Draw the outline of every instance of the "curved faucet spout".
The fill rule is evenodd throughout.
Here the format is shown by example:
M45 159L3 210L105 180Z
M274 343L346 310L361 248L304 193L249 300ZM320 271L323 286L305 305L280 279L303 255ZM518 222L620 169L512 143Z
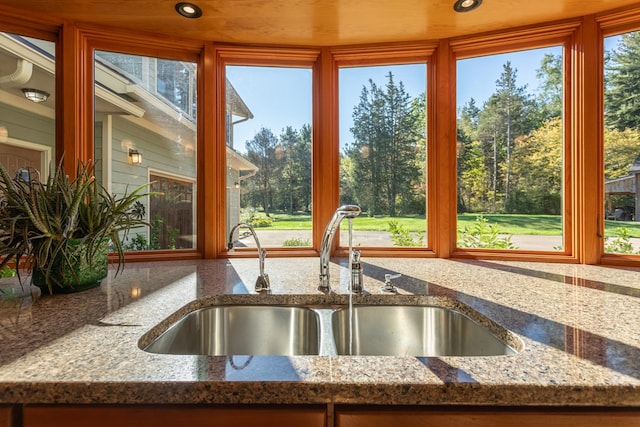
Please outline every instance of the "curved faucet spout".
M327 293L331 291L330 284L329 265L329 261L332 243L337 229L344 218L356 218L361 212L360 206L354 205L343 205L337 209L325 229L322 240L320 251L320 282L318 288L319 291Z
M257 292L270 290L270 283L268 275L264 273L264 269L266 254L266 250L262 249L257 235L253 227L247 223L239 223L232 228L230 232L227 244L227 248L229 251L233 250L234 244L233 236L236 230L241 227L244 227L248 229L256 243L259 261L259 275L256 281L255 288Z

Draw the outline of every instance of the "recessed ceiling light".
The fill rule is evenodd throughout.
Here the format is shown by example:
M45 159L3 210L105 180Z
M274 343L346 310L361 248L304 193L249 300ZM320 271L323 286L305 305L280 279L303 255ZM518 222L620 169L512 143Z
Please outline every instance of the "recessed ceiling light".
M180 2L175 5L175 10L181 15L188 18L198 18L202 16L202 10L196 5L192 3L184 2Z
M475 9L481 5L482 4L482 0L457 0L454 5L453 7L456 12L467 12Z

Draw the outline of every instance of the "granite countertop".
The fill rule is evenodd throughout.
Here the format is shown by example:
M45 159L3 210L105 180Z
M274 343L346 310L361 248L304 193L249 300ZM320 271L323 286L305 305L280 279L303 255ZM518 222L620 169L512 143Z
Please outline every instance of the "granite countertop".
M363 258L367 296L354 296L354 303L395 304L448 304L490 320L493 329L507 328L520 345L516 355L483 357L310 356L192 356L152 354L139 349L139 344L191 309L212 304L338 304L347 301L348 269L334 262L331 266L334 294L324 295L317 292L318 258L268 258L266 268L271 278L272 294L259 296L252 289L259 268L255 259L211 260L146 263L131 263L115 278L112 270L100 287L74 294L0 300L0 403L118 403L359 404L425 405L521 405L640 407L640 269L613 267L523 262ZM400 295L380 294L384 273L402 273L396 281Z

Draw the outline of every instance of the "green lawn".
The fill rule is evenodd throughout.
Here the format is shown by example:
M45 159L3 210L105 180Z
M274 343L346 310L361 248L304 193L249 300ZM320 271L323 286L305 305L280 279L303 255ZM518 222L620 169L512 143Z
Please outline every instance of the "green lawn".
M526 215L504 214L483 214L490 224L497 224L500 233L515 235L561 235L562 231L561 217L551 215ZM273 224L269 229L276 230L311 230L311 215L305 214L290 214L272 214ZM376 231L388 231L388 221L394 219L386 216L380 217L369 217L363 216L355 219L353 225L355 230ZM631 237L640 237L640 222L612 221L606 220L605 224L607 236L615 235L615 228L620 227L626 227L629 231ZM401 226L410 231L419 232L425 232L425 216L407 216L395 218ZM458 229L461 229L475 221L477 214L467 214L458 214Z

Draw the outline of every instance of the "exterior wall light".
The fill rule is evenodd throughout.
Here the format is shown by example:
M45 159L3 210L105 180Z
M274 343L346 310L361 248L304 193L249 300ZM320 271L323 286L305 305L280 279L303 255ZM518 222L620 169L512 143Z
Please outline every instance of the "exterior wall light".
M473 10L477 8L482 4L482 0L457 0L454 5L453 7L456 12L468 12Z
M180 2L175 5L175 10L181 15L187 18L198 18L202 16L202 12L201 8L196 5L192 3L186 2Z
M36 103L41 103L47 100L50 95L48 92L37 89L31 88L23 88L22 91L25 97L29 100Z
M142 164L143 159L142 157L142 153L135 149L129 149L128 153L131 163L135 165L139 165Z

